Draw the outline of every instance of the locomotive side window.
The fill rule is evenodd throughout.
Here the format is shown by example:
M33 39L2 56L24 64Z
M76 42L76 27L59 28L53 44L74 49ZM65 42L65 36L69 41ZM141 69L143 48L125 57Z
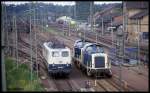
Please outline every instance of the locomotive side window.
M62 53L62 57L68 57L69 55L68 51L63 51Z
M90 46L86 48L86 53L87 51L90 55L91 54L93 49L92 48L91 46Z
M59 52L57 51L53 51L52 53L52 57L59 57Z

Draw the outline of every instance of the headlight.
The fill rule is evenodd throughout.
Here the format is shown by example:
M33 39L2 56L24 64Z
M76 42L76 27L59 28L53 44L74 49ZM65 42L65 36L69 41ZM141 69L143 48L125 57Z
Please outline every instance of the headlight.
M55 66L54 62L52 65L53 66Z
M67 61L67 66L69 66L68 62Z

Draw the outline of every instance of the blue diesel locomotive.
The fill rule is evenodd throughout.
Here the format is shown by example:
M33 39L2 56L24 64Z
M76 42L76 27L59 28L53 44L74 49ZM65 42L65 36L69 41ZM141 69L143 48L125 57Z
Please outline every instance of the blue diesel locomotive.
M74 61L78 68L79 67L81 70L86 71L88 76L106 76L111 77L112 75L112 73L110 69L111 68L111 64L112 63L108 62L108 58L107 55L104 50L104 47L95 43L91 43L86 41L80 40L76 40L74 46Z

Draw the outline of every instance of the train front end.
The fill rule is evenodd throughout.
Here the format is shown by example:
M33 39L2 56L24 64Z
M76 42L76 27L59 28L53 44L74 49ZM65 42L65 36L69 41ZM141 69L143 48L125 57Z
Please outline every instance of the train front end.
M96 44L89 44L85 46L83 52L84 50L84 59L83 61L84 63L87 67L87 75L103 76L106 75L111 77L112 75L112 73L110 69L111 69L111 64L108 60L108 57L107 52L106 54L103 47Z
M71 54L69 49L56 49L51 52L52 53L51 57L49 61L50 63L48 69L49 67L49 72L53 74L63 73L68 75L71 71L72 67L71 60Z

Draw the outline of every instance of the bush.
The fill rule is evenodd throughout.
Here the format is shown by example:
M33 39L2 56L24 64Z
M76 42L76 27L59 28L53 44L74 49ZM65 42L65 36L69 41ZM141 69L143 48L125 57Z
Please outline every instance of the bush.
M16 67L16 63L10 58L6 58L5 62L6 64L6 80L7 90L10 91L43 91L44 89L40 84L36 75L37 74L33 72L32 77L32 83L31 80L31 75L30 70L26 64L23 64L18 67L18 70Z

